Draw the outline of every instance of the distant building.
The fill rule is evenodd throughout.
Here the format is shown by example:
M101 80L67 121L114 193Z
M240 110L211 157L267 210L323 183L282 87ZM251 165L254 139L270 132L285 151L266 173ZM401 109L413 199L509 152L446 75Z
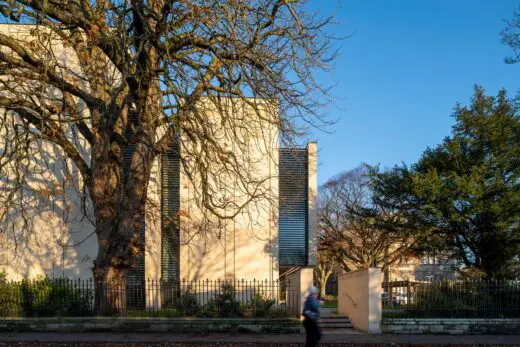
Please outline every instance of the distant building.
M390 266L389 271L389 281L401 281L405 280L416 281L431 281L448 279L449 280L456 279L459 273L461 266L460 262L455 260L440 256L433 256L428 255L420 257L409 257L397 263Z

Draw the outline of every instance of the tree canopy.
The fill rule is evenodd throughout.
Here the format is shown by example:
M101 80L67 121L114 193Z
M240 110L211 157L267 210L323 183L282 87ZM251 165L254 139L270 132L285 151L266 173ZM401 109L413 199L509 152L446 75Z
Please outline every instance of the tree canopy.
M520 116L517 100L507 98L506 90L501 90L496 97L486 96L482 87L476 87L470 106L457 105L454 110L455 123L451 136L446 138L438 147L426 149L419 161L410 168L403 166L378 176L376 186L382 199L381 203L404 212L407 220L418 225L424 232L420 245L424 249L446 252L460 260L470 269L477 269L490 278L515 276L512 270L519 260L520 248Z
M514 53L510 56L505 58L505 63L512 64L520 62L520 5L517 10L513 14L513 16L511 20L506 21L506 27L502 30L501 37L503 43L511 48Z
M352 271L372 267L386 267L401 260L402 257L408 255L415 243L415 226L405 222L400 210L390 208L381 203L374 188L372 175L378 170L362 164L359 168L343 173L325 183L320 189L319 204L320 251L325 255L332 256L345 271Z
M0 2L0 11L8 23L30 24L0 31L0 106L7 110L0 119L3 141L0 149L0 166L2 181L0 203L4 208L0 215L3 221L13 216L30 215L32 187L27 182L36 153L61 153L67 160L67 167L73 167L63 177L80 176L82 200L92 207L92 216L99 247L93 270L95 280L122 281L133 266L144 214L152 164L157 156L171 150L178 141L187 160L182 161L182 169L190 179L199 181L200 199L203 208L219 218L230 218L240 210L231 197L217 199L213 191L225 179L238 181L251 199L258 195L259 180L246 170L248 139L230 131L227 135L236 145L232 151L226 142L216 138L210 112L218 111L227 129L249 130L243 117L231 117L224 110L224 103L243 103L252 110L249 122L263 122L278 129L282 143L290 143L305 131L302 125L320 126L324 121L320 110L329 92L315 78L315 72L327 70L334 59L330 37L324 30L330 20L309 12L304 1L272 0L253 1L143 0L117 1L8 0ZM11 232L29 232L27 226L13 225ZM129 170L123 173L124 156L130 152ZM200 108L201 103L210 103L210 108Z

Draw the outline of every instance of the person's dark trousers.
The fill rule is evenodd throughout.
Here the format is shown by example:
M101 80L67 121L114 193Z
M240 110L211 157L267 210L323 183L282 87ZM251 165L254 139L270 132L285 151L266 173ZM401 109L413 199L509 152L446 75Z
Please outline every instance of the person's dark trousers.
M319 328L317 324L314 320L309 319L305 318L303 322L306 333L306 342L305 347L315 347L320 339L321 336Z

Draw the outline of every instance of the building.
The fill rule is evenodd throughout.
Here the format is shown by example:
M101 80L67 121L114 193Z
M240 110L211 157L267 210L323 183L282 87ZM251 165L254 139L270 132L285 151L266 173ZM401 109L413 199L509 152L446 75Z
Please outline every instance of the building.
M391 265L389 268L388 281L427 281L454 280L459 276L462 264L458 261L448 257L438 256L426 255L421 257L413 256L406 257L403 260Z
M214 183L215 199L222 193L242 207L238 215L231 219L215 218L201 207L200 182L188 179L180 164L195 160L189 144L175 147L168 153L157 158L152 169L144 227L141 233L140 265L131 271L130 279L140 281L147 279L169 281L211 279L243 279L276 280L284 276L296 276L307 287L312 284L312 268L315 264L316 246L316 143L309 143L305 148L279 148L278 129L247 116L251 111L245 103L230 99L224 101L224 107L218 112L208 100L199 103L215 127L213 134L220 141L227 141L229 151L239 154L248 175L256 180L264 194L249 202L238 182L221 177ZM0 234L0 271L5 272L8 279L16 280L41 276L91 279L91 270L98 248L93 224L89 217L89 202L82 201L80 176L58 147L43 142L43 150L33 150L30 168L24 173L30 195L25 197L28 209L23 212L15 210L7 211L12 218L0 220L0 230L13 232ZM1 25L0 31L27 41L31 40L31 26ZM58 41L53 41L53 49L62 64L77 67L77 59ZM223 111L244 125L238 129L229 129L218 120ZM253 100L272 117L277 104L263 100ZM89 159L89 145L80 137L75 137L85 159ZM9 176L0 181L0 195L9 191ZM236 142L225 134L231 131L240 133ZM0 147L8 145L9 138L3 135Z

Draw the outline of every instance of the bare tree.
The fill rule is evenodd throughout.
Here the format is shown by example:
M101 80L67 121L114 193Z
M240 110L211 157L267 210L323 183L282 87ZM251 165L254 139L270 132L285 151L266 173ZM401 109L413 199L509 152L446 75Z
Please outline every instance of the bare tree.
M27 179L35 152L46 154L51 147L63 155L69 168L67 178L78 174L85 207L90 205L99 248L93 269L94 279L116 283L124 281L136 258L152 165L157 156L170 150L178 140L183 154L182 169L189 178L198 184L201 204L206 211L219 218L232 218L244 207L225 194L214 194L224 180L236 180L251 201L265 193L258 189L263 182L245 169L247 139L232 130L237 129L247 133L249 122L264 123L279 130L282 142L289 143L305 132L305 127L324 125L321 110L328 91L314 79L314 72L328 69L334 57L329 36L323 30L330 20L308 12L304 1L289 0L227 1L180 0L176 1L152 0L106 1L8 0L0 2L0 10L7 21L33 25L0 31L0 106L5 109L0 124L3 134L0 165L1 176L8 177L2 188L0 217L6 220L10 215L23 213L29 194ZM222 137L215 136L214 113L229 131ZM132 148L129 172L122 173L124 155ZM240 105L246 105L250 114L247 120L237 115ZM234 149L229 148L226 138L234 142Z
M501 33L502 42L513 50L513 55L505 58L505 63L512 64L520 62L520 5L517 10L513 14L512 20L506 21L506 26Z
M319 209L320 227L323 239L322 246L329 254L335 255L344 271L352 271L372 267L381 267L385 269L390 265L400 260L401 256L406 255L414 244L414 237L410 229L404 227L398 211L388 210L378 203L374 197L369 173L370 169L366 164L355 169L344 173L330 180L321 188L319 198Z
M336 255L332 253L330 248L325 244L326 240L323 234L318 236L318 241L317 262L314 271L314 275L320 290L320 297L321 299L325 298L326 294L326 285L329 279L339 266Z

